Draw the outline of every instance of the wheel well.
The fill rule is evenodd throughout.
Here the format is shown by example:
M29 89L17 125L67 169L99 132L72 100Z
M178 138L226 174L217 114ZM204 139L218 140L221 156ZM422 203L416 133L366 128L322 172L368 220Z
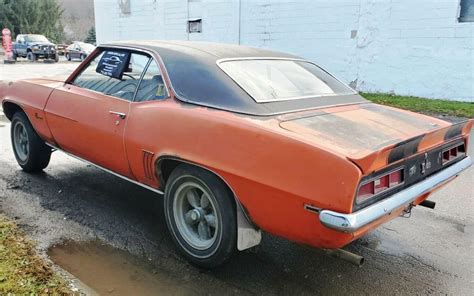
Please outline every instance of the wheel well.
M206 168L188 161L171 157L165 157L158 160L157 165L157 173L159 178L160 184L160 188L164 193L166 183L170 176L172 172L177 166L181 164L185 164L203 169L211 173L223 182L229 191L234 197L237 203L238 199L235 195L233 191L227 183L223 178L212 171Z
M14 114L19 111L24 112L22 108L18 105L14 103L9 102L5 102L3 105L3 111L6 117L11 121Z
M253 223L245 208L240 202L238 198L230 186L221 176L206 168L184 160L171 157L163 157L158 160L157 165L157 172L160 182L160 188L164 193L166 183L172 172L179 164L186 164L201 168L213 174L223 182L229 191L235 202L235 208L237 215L237 223L238 227L237 240L237 249L241 251L260 244L261 240L261 232L258 226Z
M164 188L167 181L172 172L177 166L186 162L179 160L171 158L163 158L158 160L157 169L161 189L164 191Z

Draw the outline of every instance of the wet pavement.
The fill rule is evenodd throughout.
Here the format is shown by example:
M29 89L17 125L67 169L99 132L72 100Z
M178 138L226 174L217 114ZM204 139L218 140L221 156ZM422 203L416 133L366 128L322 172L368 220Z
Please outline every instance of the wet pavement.
M50 166L42 174L30 175L21 171L14 160L9 137L9 124L0 122L0 211L15 219L31 238L37 241L41 250L48 252L52 259L96 291L105 295L147 295L151 294L210 295L238 294L249 295L347 295L375 294L380 295L422 294L445 295L470 295L474 289L474 258L472 254L474 243L474 167L470 169L450 184L434 194L430 199L437 202L435 211L417 206L410 219L400 218L392 221L346 248L365 257L365 265L360 268L330 256L322 251L293 243L265 233L261 246L238 254L225 266L212 271L199 270L189 265L177 254L167 230L163 215L162 200L160 196L57 152L53 154ZM13 69L0 64L0 77ZM39 67L61 67L61 64ZM472 144L469 153L474 153Z
M198 291L195 286L182 284L170 275L154 268L152 264L134 256L127 252L116 249L98 242L90 242L84 243L69 242L52 247L48 252L48 256L57 264L69 272L77 277L91 289L99 295L165 295L182 295L197 294Z

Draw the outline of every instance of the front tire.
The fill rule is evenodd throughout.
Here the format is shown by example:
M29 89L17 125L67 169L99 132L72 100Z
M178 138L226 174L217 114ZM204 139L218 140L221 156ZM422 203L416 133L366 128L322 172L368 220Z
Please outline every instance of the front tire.
M59 56L60 55L56 54L54 60L56 63L59 62Z
M236 250L237 228L235 202L232 194L223 181L210 172L203 169L185 164L177 166L170 176L165 189L165 217L173 240L180 251L189 262L201 268L214 268L221 265L227 261Z
M68 61L71 61L71 58L69 54L67 53L66 52L65 56Z
M11 137L13 150L18 163L23 170L30 173L39 172L46 168L49 164L52 151L37 134L33 128L24 112L18 112L13 115L11 126Z
M31 51L27 53L27 59L31 62L35 62L36 60L36 55L32 52Z

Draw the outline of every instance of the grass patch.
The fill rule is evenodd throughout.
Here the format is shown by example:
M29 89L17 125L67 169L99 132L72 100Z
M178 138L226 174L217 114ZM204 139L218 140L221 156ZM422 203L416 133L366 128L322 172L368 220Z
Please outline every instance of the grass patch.
M56 273L52 269L52 267L43 260L36 252L33 243L26 239L24 235L15 224L4 216L0 214L0 295L70 295L74 294L68 287L67 283Z
M420 98L421 97L402 96L379 93L361 93L362 96L375 103L391 106L412 111L431 115L435 114L440 115L446 115L470 118L474 118L474 103L444 100Z

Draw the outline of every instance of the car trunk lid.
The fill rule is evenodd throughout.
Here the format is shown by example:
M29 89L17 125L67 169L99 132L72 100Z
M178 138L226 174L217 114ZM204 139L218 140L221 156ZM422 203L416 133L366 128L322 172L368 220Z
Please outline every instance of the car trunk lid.
M452 124L438 119L423 115L380 105L369 103L349 106L337 107L293 114L280 117L280 127L298 134L308 141L327 150L336 152L343 155L359 166L364 173L369 173L402 159L449 141L457 137L466 136L472 126L472 121L468 121Z

